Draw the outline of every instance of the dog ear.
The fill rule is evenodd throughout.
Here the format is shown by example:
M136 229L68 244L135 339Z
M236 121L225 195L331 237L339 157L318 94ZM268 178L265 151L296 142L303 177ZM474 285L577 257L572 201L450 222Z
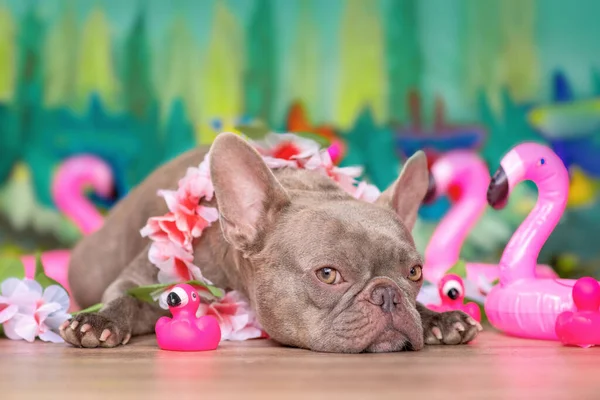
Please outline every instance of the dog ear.
M232 133L223 133L216 138L210 150L210 171L219 211L221 229L226 240L237 249L245 253L259 250L260 240L265 231L280 210L289 204L290 200L285 190L280 184L255 149L242 138Z
M426 155L423 151L418 151L407 160L397 180L381 194L376 203L383 206L392 208L403 222L407 228L411 231L416 221L419 208L423 201L428 190L429 182L429 174Z

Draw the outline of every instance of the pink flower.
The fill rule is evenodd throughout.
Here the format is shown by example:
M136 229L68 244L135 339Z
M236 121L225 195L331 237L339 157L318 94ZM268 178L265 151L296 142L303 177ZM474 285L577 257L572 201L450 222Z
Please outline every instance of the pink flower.
M188 168L186 174L178 183L179 188L178 192L185 197L198 198L196 199L205 198L207 200L211 200L214 194L214 190L210 174L209 154L207 154L201 164L196 168Z
M140 234L144 237L148 237L152 240L158 242L170 242L175 243L182 248L191 245L192 238L191 234L185 234L188 233L179 229L176 222L177 218L174 213L170 212L162 216L150 218L145 226L141 229Z
M297 135L288 133L282 134L270 133L263 139L259 141L250 141L263 157L263 159L268 166L273 169L286 167L297 168L302 165L302 160L308 159L314 155L319 153L319 145L315 141L301 137Z
M309 158L303 165L305 169L317 171L324 175L329 177L335 181L348 193L354 193L356 180L362 173L362 168L358 167L338 167L333 164L330 154L326 149Z
M159 283L169 283L184 282L192 280L199 280L211 284L202 274L200 268L193 264L194 259L193 252L191 245L181 247L170 241L154 241L150 247L148 254L148 260L159 269L158 277Z
M209 161L208 154L198 168L189 168L184 178L180 179L178 191L162 190L157 193L165 199L169 212L162 216L150 218L140 232L143 237L149 237L153 242L149 250L149 260L160 269L158 276L159 282L168 283L195 280L211 283L203 277L199 268L193 264L193 250L192 245L193 239L201 236L202 232L214 222L218 220L219 215L216 208L199 205L201 199L212 199L214 191L210 177Z
M361 200L371 203L375 202L379 197L381 193L377 187L362 181L357 186L353 194L354 198Z
M222 340L241 341L256 338L266 337L256 319L255 315L247 301L238 291L230 291L222 298L217 301L208 304L204 303L200 304L197 314L198 317L206 315L211 315L218 319L221 328Z
M62 338L55 332L61 324L71 316L67 313L69 306L69 297L65 290L57 285L52 285L44 289L35 281L27 279L21 280L14 278L10 278L2 282L0 296L0 321L3 325L4 331L7 337L14 340L24 339L32 343L38 336L41 340L59 343L63 342Z

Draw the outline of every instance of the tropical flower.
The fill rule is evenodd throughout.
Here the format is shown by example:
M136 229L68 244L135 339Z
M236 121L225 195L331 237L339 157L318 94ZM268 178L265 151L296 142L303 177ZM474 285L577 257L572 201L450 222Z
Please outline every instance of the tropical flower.
M375 186L362 181L357 186L353 194L354 197L361 200L372 203L378 199L381 194L380 190Z
M264 337L266 336L259 325L255 315L251 309L247 300L238 291L228 291L225 296L217 301L210 303L201 303L196 316L213 315L219 322L221 330L222 340L239 341Z
M211 282L204 278L199 267L193 264L193 251L190 246L181 247L170 241L155 241L150 247L148 254L149 261L159 269L158 276L159 283L166 283L183 282L191 280L199 280L210 284Z
M211 283L203 277L200 268L193 264L193 250L192 243L194 239L200 237L203 231L218 219L218 212L216 208L204 206L200 204L201 199L211 200L214 194L214 190L210 176L209 160L208 154L198 168L188 168L185 177L180 180L178 190L162 190L157 193L165 199L169 212L162 216L150 218L140 232L143 237L149 237L153 242L149 250L149 260L160 269L158 276L159 282L166 283L185 281L195 279Z
M24 339L32 343L38 336L41 340L59 343L63 342L62 338L55 332L63 322L71 317L67 312L69 305L69 298L67 292L58 285L52 285L44 289L38 282L28 279L20 280L16 278L8 278L0 285L0 321L3 325L4 332L7 337L14 340Z
M290 133L282 134L270 133L263 139L259 141L250 141L261 155L269 168L281 168L286 167L297 168L302 167L303 161L319 153L319 145L315 141L298 136Z

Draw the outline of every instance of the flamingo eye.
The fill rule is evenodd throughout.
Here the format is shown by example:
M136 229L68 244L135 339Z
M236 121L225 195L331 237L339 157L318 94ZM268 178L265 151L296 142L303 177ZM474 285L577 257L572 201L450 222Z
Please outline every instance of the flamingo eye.
M546 162L544 158L541 158L538 162L538 166L542 166L545 165Z
M192 294L192 299L195 300L197 299L197 295L194 291Z
M462 296L463 294L463 288L460 282L459 282L455 280L451 280L447 282L446 282L443 287L442 289L442 293L452 300L456 300Z

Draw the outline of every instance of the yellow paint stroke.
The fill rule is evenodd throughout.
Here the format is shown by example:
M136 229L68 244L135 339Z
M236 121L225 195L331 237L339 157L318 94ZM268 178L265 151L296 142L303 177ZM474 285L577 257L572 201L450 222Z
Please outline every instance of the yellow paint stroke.
M105 14L100 8L95 8L90 14L84 26L81 38L77 79L77 88L80 99L86 100L92 92L98 93L103 100L109 104L113 103L116 99L118 88L118 83L114 73L114 69L112 57L113 51L111 43L110 26Z
M210 125L210 121L216 118L231 120L238 117L242 113L243 103L243 76L245 62L243 48L244 38L240 24L234 13L229 9L224 1L216 1L208 48L202 63L202 75L198 81L199 85L196 89L200 95L200 107L198 111L202 128ZM216 135L212 129L205 132L201 131L200 143L204 144L212 142Z
M385 65L383 28L377 9L377 2L370 0L346 0L341 25L340 66L341 70L338 85L338 93L336 121L342 129L348 129L353 123L358 114L366 107L370 107L377 123L382 123L387 117L386 87L385 83L387 79Z
M591 205L595 201L596 195L596 183L578 168L574 167L572 170L567 207L582 207Z
M7 101L12 99L16 78L16 58L15 41L16 32L12 17L9 10L4 5L0 9L0 101Z

